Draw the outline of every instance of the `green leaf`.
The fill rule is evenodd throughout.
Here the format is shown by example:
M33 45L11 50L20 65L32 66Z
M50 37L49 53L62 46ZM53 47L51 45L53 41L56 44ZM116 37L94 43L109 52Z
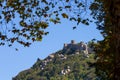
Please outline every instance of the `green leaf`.
M62 14L63 18L68 18L68 15L65 13Z
M42 41L42 38L37 37L36 40L37 41Z

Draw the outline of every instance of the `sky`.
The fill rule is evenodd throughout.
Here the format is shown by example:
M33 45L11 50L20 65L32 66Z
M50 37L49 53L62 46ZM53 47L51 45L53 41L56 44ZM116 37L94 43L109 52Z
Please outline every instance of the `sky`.
M73 22L71 22L65 19L63 20L62 20L61 24L54 25L52 22L46 31L47 31L51 32L46 36L44 36L42 41L41 42L37 42L33 43L30 47L27 48L22 46L18 44L13 45L16 47L18 47L19 51L16 51L14 47L8 48L10 47L4 46L0 46L0 79L3 80L12 80L12 77L15 77L18 73L22 71L30 68L36 62L38 58L43 59L49 55L50 54L62 49L64 43L69 43L72 41L70 40L75 40L77 43L81 41L87 42L93 39L102 40L103 38L99 31L99 30L96 29L96 25L93 23L92 23L88 26L81 24L78 27L77 25L77 29L73 30L72 27L76 24Z

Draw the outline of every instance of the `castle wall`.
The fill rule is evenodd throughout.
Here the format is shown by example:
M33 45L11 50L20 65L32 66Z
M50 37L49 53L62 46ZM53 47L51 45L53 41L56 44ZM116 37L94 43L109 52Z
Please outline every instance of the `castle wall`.
M73 41L72 39L70 44L64 44L63 50L68 50L66 49L77 51L82 51L82 50L87 52L88 55L88 49L87 44L86 44L82 42L80 44L76 44L74 40Z

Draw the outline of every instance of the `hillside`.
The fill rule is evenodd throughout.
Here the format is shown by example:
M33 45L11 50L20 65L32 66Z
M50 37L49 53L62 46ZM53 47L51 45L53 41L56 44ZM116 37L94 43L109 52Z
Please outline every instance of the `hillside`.
M75 54L74 50L69 50L69 53L68 50L64 51L66 50L61 50L57 52L49 55L48 57L43 60L38 59L34 65L29 69L21 72L15 77L11 80L95 80L96 78L94 65L95 61L94 58L94 54L89 54L89 58L87 58L87 57L82 54L84 53Z

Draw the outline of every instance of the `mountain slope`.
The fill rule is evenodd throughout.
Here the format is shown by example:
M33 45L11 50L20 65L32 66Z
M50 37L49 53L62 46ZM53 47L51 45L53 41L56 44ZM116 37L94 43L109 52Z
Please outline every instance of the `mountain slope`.
M61 50L57 52L48 56L48 57L43 60L38 59L36 63L29 69L21 72L15 77L11 80L95 80L96 78L94 65L95 61L94 58L94 54L89 54L89 58L86 58L82 53L78 54L74 54L76 53L74 51L70 51L69 54L66 54L66 52L62 50Z

